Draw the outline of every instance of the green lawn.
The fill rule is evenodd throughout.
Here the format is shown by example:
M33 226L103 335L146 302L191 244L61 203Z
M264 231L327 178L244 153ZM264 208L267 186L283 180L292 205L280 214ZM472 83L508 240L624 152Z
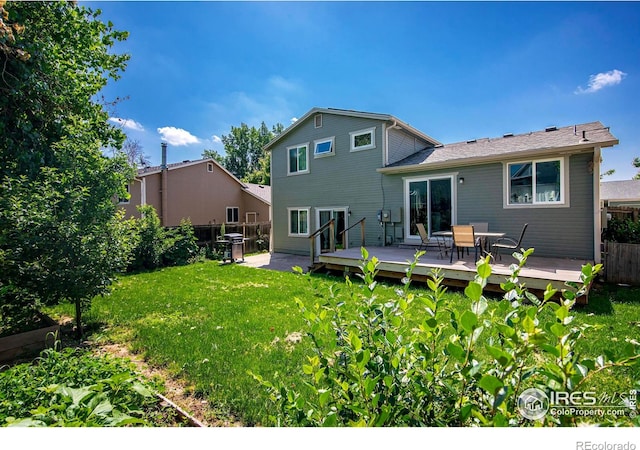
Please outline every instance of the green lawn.
M305 337L303 320L294 301L297 296L306 303L324 300L318 292L344 288L344 282L338 278L317 275L309 279L292 273L277 272L209 261L204 263L121 277L112 295L94 300L91 310L85 316L94 338L129 344L134 351L143 353L150 363L165 367L191 384L196 391L215 405L215 415L233 414L247 425L266 424L268 404L264 390L247 374L249 370L271 380L276 371L299 389L303 386L302 366L312 346ZM589 306L577 308L576 321L601 326L589 332L589 338L582 341L579 350L593 356L614 349L628 337L637 337L640 323L640 289L613 287L595 287L591 295ZM603 374L593 381L600 389L628 391L637 375L621 369L613 374ZM469 302L458 290L448 293L453 308L466 308ZM378 295L393 297L397 285L380 286ZM72 314L69 304L53 309L52 314ZM419 292L424 285L413 284L412 289ZM301 343L296 340L296 331L303 336Z

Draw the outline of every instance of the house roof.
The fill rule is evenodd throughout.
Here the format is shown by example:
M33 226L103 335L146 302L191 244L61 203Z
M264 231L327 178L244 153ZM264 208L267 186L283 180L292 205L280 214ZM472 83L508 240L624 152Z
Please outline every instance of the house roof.
M254 196L261 199L265 202L271 204L271 186L255 184L251 183L245 183L245 190Z
M257 185L253 185L248 183L244 183L216 161L212 157L198 160L167 164L167 169L170 171L198 164L207 163L213 163L236 182L237 182L244 191L262 201L270 205L271 203L271 199L270 186L263 186L263 190ZM139 178L154 174L160 173L162 170L162 166L153 166L149 167L138 169L137 178ZM268 190L268 194L264 192Z
M640 201L640 180L626 180L624 181L609 181L600 183L600 196L601 200L625 201L625 200Z
M400 161L378 170L380 172L408 172L427 168L432 169L436 168L504 160L506 155L510 158L527 157L534 155L555 154L562 152L572 153L597 147L608 147L618 144L618 140L601 122L597 121L578 125L573 125L560 128L550 127L543 130L516 135L509 134L496 138L484 138L426 148L415 153Z
M440 145L441 143L435 139L414 128L410 125L389 114L383 114L341 109L329 108L324 108L314 107L263 147L265 151L270 151L274 145L298 127L308 119L314 115L319 113L324 114L329 114L373 119L392 123L412 134L435 145Z

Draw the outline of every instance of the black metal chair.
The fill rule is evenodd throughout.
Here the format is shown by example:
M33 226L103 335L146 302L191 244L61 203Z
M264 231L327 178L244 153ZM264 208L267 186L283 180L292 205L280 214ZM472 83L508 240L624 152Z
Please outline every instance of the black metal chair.
M504 237L496 239L496 241L492 246L493 249L495 249L495 255L501 260L500 250L511 250L515 251L520 249L521 244L526 230L528 226L528 223L525 223L523 227L519 238L517 241L512 238L508 237Z

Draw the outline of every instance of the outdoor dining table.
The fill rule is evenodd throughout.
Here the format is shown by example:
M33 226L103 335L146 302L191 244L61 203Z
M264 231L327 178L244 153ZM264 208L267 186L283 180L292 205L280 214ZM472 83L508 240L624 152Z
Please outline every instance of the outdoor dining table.
M503 232L488 232L474 231L474 237L483 237L487 238L487 242L486 247L489 248L491 247L490 243L490 239L494 239L503 237L507 234ZM444 238L450 238L454 235L452 231L438 231L432 233L432 236ZM487 253L487 249L483 249L481 246L481 252Z

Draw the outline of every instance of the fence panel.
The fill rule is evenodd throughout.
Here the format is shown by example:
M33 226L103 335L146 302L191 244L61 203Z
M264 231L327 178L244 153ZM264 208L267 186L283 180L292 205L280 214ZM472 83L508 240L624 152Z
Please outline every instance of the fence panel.
M260 222L256 223L230 224L225 224L225 233L241 233L245 239L245 254L269 250L271 226L271 222ZM211 224L213 225L194 226L194 233L198 241L198 245L211 247L215 241L223 237L221 231L222 224Z
M607 282L618 283L623 283L633 285L640 285L640 244L634 244L611 242L605 242L605 278Z

